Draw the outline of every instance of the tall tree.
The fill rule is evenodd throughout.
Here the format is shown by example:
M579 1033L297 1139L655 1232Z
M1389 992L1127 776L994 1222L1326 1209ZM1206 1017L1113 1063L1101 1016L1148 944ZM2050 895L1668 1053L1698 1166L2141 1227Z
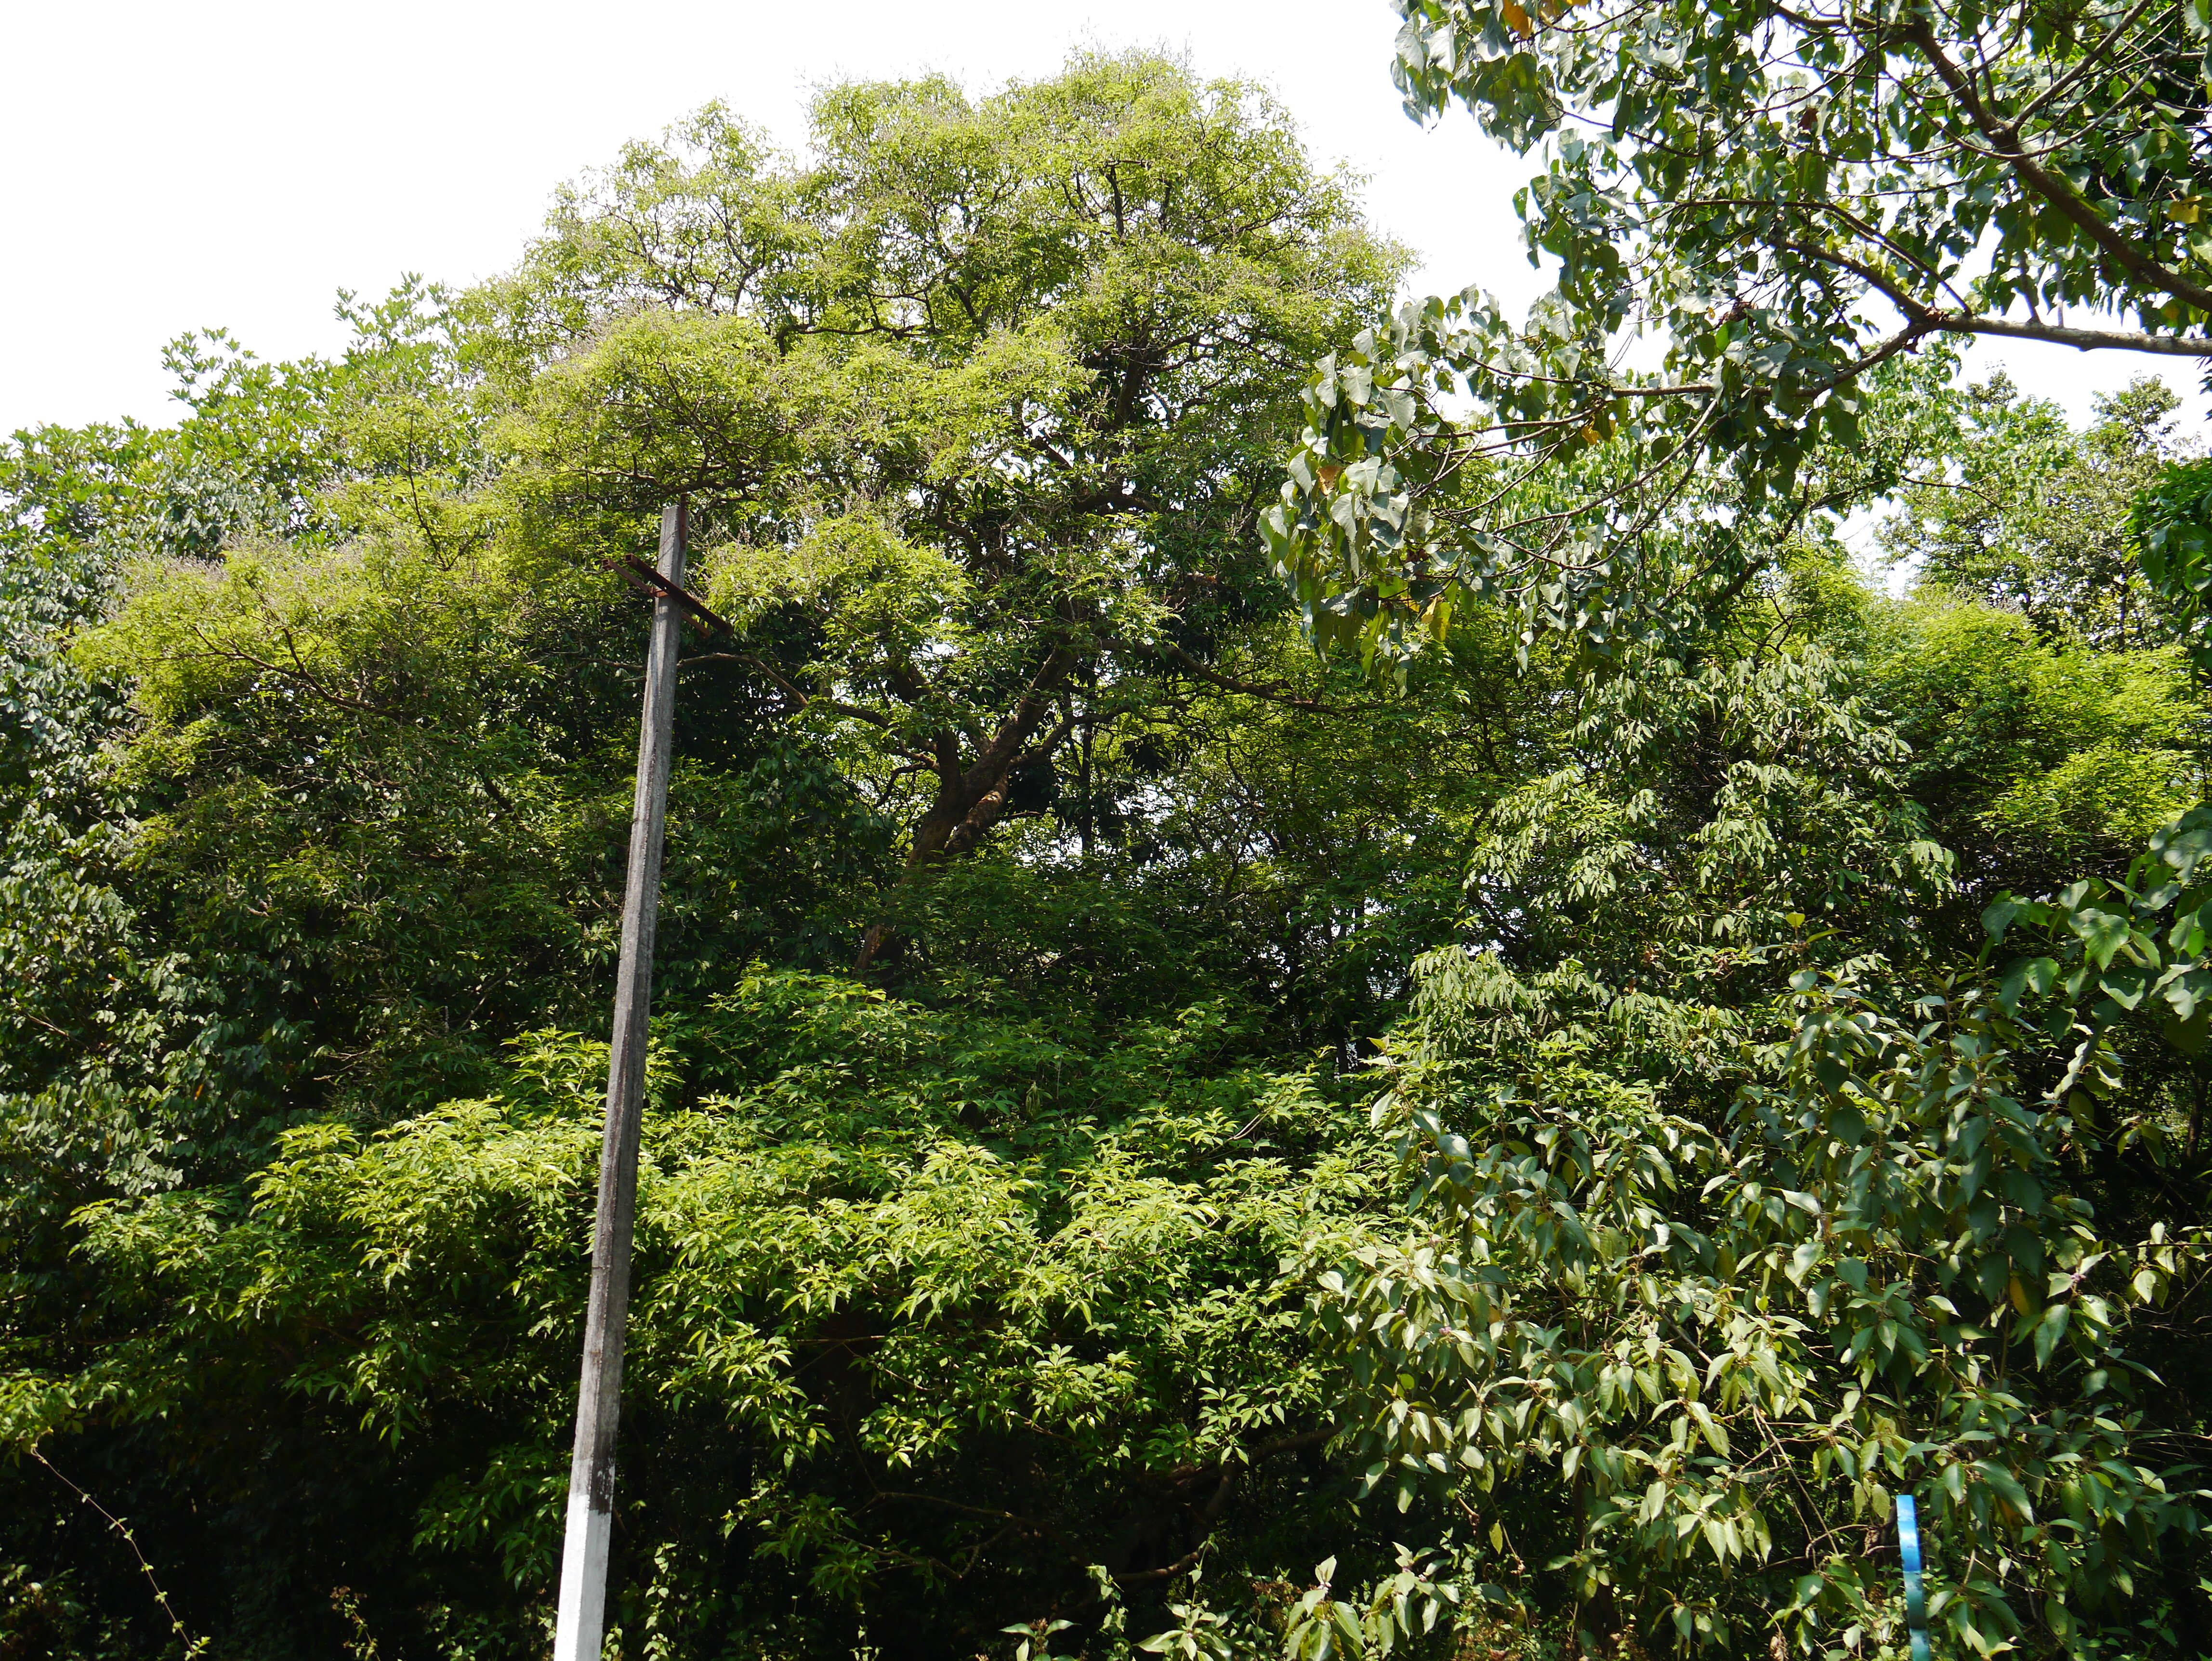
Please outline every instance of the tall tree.
M2173 625L2140 567L2137 534L2130 522L2133 502L2189 449L2172 429L2179 399L2160 380L2146 377L2095 401L2095 419L2087 432L2075 434L2054 405L2023 396L2002 375L1972 391L1964 403L1965 430L1948 448L1947 465L1907 482L1879 533L1889 561L1909 565L1921 582L2021 609L2043 637L2126 649L2171 639Z
M664 146L640 146L564 200L546 240L479 303L495 382L511 389L512 479L567 537L664 496L689 490L709 532L702 563L716 598L742 622L734 660L867 763L908 828L908 870L973 849L1001 818L1050 802L1063 749L1146 701L1161 677L1216 678L1224 630L1276 604L1253 545L1257 512L1273 489L1272 452L1311 355L1382 313L1401 259L1361 225L1343 183L1316 173L1282 112L1247 85L1200 83L1161 59L1095 56L1054 79L973 100L944 80L839 88L817 99L809 158L781 161L718 108L704 111Z

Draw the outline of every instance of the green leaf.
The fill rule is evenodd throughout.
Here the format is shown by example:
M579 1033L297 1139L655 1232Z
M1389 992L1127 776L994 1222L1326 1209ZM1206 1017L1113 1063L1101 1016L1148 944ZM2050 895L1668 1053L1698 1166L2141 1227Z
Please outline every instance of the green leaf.
M2108 968L2116 954L2128 943L2131 932L2130 920L2123 916L2093 909L2083 909L2069 916L2068 925L2082 940L2087 956L2101 970Z
M2069 1321L2070 1305L2063 1301L2048 1304L2034 1329L2034 1350L2039 1367L2045 1365L2063 1338Z
M2031 990L2039 996L2047 995L2057 983L2059 966L2056 960L2048 957L2015 959L2008 968L2000 984L2000 1001L2008 1010L2015 1007L2023 992Z
M1989 1461L1978 1461L1973 1467L1976 1475L2011 1507L2023 1524L2033 1521L2033 1511L2025 1489L2012 1472L2002 1466Z

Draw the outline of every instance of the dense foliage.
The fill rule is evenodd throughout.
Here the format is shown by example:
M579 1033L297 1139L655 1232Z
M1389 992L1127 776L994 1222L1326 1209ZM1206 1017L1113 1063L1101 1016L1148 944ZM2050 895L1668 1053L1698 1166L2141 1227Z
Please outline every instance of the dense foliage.
M345 307L355 344L334 360L268 366L221 335L178 344L178 423L20 433L0 453L0 934L14 970L0 1012L0 1656L525 1657L548 1644L582 1311L643 618L604 560L649 547L661 498L690 494L702 582L734 633L692 638L681 676L610 1622L611 1652L636 1657L1902 1654L1888 1502L1917 1491L1931 1547L1939 1654L2186 1657L2204 1653L2208 1309L2206 713L2186 586L2157 575L2211 544L2164 389L2142 382L2075 432L2053 407L1901 354L1859 378L1863 442L1809 423L1783 484L1713 451L1638 501L1650 535L1608 577L1664 627L1623 626L1572 581L1425 588L1421 636L1382 676L1312 637L1384 638L1353 598L1278 582L1259 526L1299 423L1397 395L1347 358L1309 385L1310 359L1381 326L1400 260L1264 97L1152 58L1098 57L982 100L937 80L828 88L799 158L712 108L570 190L512 273ZM1450 475L1469 521L1544 493L1562 525L1635 472L1605 435L1541 478L1477 457ZM1838 539L1862 508L1914 586L1890 594ZM1363 463L1307 458L1291 488L1328 500Z
M2212 263L2203 132L2212 19L2199 4L1895 0L1869 5L1725 0L1402 0L1395 73L1410 113L1423 119L1464 107L1490 136L1538 164L1516 200L1528 255L1556 281L1522 320L1479 289L1405 305L1390 329L1358 338L1326 360L1308 404L1308 431L1270 527L1276 555L1322 626L1395 654L1442 626L1455 595L1508 599L1535 625L1601 636L1680 630L1684 593L1739 572L1759 551L1728 536L1685 538L1677 504L1710 470L1726 474L1739 515L1788 513L1821 445L1883 449L1883 430L1867 425L1866 374L1928 345L1979 335L2161 355L2196 369L2212 356Z

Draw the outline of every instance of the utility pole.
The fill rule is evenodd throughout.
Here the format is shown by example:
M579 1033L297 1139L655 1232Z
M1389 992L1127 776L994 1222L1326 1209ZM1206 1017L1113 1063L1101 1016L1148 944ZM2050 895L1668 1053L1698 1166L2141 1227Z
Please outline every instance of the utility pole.
M622 1378L653 957L680 630L685 613L704 611L683 591L689 505L682 498L662 511L658 570L633 569L629 575L654 596L625 891L590 1287L557 1612L555 1661L600 1661L616 1473L615 1450Z

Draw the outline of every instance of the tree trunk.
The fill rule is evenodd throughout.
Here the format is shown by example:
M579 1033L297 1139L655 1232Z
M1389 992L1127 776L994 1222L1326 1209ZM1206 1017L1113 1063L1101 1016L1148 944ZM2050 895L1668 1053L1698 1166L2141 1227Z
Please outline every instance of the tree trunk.
M934 744L938 785L934 800L916 824L905 866L892 892L903 893L931 865L971 852L1005 812L1016 762L1052 755L1073 728L1073 720L1063 721L1034 745L1030 744L1050 706L1050 697L1077 666L1079 655L1069 648L1056 648L1047 656L1021 699L971 764L962 766L957 737L950 733L939 733ZM866 931L854 970L865 976L880 961L896 939L896 927L888 920L879 920Z

